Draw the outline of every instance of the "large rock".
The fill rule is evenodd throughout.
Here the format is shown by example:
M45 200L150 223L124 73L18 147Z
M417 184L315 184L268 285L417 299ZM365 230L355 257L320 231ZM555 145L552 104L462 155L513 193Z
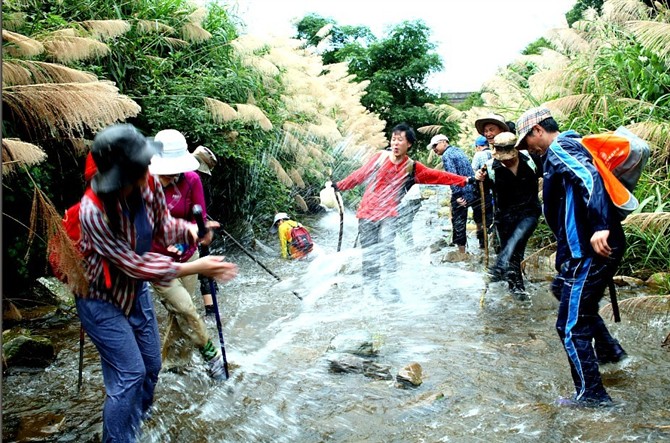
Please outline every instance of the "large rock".
M422 368L420 364L416 362L412 362L406 366L401 369L398 373L396 377L397 385L399 387L416 387L422 385L423 379Z
M651 275L646 281L647 285L653 288L661 288L670 286L670 273L666 272L659 272Z
M12 329L3 332L3 355L7 367L18 367L44 368L52 363L56 356L54 347L50 339L46 337L34 336L26 329Z
M372 356L376 355L377 351L374 346L372 334L370 332L363 330L352 330L341 333L332 339L327 351L338 353L346 353L364 356Z
M382 364L373 361L359 356L347 353L334 353L328 356L331 371L337 373L351 373L362 374L368 377L378 379L389 380L393 378L390 372L390 365Z

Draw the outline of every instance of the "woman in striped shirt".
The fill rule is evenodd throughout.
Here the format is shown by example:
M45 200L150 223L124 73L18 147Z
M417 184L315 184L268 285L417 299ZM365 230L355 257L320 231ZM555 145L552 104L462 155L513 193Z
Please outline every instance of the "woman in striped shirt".
M177 277L199 273L223 281L233 279L237 273L236 265L224 261L222 257L208 256L189 263L179 263L164 255L149 252L153 240L168 245L182 243L193 244L197 242L197 225L170 217L162 189L155 178L147 172L152 156L161 151L161 144L145 138L131 125L113 125L97 134L91 149L98 170L92 181L95 198L86 195L82 200L80 215L82 234L80 243L90 287L86 293L77 295L76 304L82 325L100 353L106 396L103 412L103 441L136 441L141 422L148 414L161 365L160 342L154 309L146 281L166 285Z

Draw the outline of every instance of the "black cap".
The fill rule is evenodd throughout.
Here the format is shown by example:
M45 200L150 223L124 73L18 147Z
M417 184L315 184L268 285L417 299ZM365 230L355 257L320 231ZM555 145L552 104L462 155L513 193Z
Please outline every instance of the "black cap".
M107 193L116 191L137 181L146 173L152 157L162 151L162 143L154 141L153 139L144 137L132 124L117 124L105 128L95 136L91 152L98 170L91 183L94 191L98 193Z

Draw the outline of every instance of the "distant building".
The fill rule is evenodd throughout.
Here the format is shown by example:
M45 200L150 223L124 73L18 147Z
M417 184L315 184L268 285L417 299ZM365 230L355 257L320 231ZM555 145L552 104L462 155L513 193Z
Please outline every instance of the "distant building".
M455 105L463 103L468 96L476 92L476 91L472 92L449 92L441 94L442 98L446 98L450 104Z

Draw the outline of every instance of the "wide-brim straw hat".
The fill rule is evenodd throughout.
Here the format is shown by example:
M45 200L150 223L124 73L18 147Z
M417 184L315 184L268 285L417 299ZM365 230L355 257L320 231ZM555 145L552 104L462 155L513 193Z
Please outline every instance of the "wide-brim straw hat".
M193 154L199 162L200 164L198 171L202 172L208 175L211 175L211 171L216 165L218 161L215 154L207 147L201 145L194 150Z
M185 137L178 131L171 129L167 129L157 133L154 139L163 143L163 152L153 157L149 166L149 170L152 174L159 175L173 175L196 170L200 167L200 163L188 150Z
M492 123L500 127L503 132L509 132L510 130L503 117L497 114L491 113L485 117L475 120L475 127L479 134L484 135L484 127L488 124Z

